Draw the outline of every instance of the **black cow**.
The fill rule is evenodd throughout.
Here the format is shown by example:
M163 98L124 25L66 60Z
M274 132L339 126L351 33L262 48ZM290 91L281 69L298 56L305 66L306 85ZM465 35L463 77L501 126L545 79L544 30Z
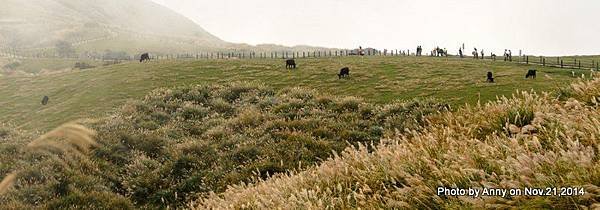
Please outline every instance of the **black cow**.
M526 75L526 79L531 77L531 78L535 79L536 77L537 71L532 69L530 71L529 69Z
M49 101L49 97L48 96L44 96L41 102L42 105L47 105Z
M487 82L492 83L494 83L493 73L492 72L488 72L487 75Z
M150 59L150 57L148 53L143 53L145 54L142 54L140 58L140 62L149 61Z
M287 60L286 61L286 69L295 69L296 67L296 63L294 59L289 59Z
M345 67L341 69L339 74L338 75L339 79L341 79L343 77L349 77L350 75L350 69L347 67Z

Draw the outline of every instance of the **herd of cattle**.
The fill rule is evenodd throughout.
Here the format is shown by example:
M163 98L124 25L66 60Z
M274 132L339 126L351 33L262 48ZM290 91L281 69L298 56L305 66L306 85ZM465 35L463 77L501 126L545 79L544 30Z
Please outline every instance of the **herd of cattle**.
M350 76L350 68L348 67L344 67L339 70L339 73L337 74L338 78L338 79L347 78ZM293 59L287 59L286 62L286 66L285 64L286 69L296 69L297 67L296 61ZM531 78L535 79L537 74L537 71L533 69L527 71L527 73L525 77L526 79ZM143 53L140 57L140 62L150 61L150 57L148 53ZM495 81L494 77L492 72L487 72L487 82L492 83L496 82ZM42 105L47 105L49 101L49 97L48 96L44 96L42 100Z
M350 75L350 71L349 67L343 67L340 71L338 75L337 75L339 79L349 77ZM293 59L287 59L286 62L286 69L296 69L296 61Z
M350 68L348 67L345 67L341 68L338 74L337 73L338 79L346 78L350 76ZM296 61L293 59L287 59L286 62L286 69L296 69L297 67ZM533 78L531 79L536 79L537 74L537 70L533 69L529 69L525 77L526 79ZM150 61L152 59L151 58L148 53L143 53L140 57L140 62ZM492 72L487 72L487 80L485 80L489 83L494 83L495 79ZM42 105L46 105L48 104L50 99L48 96L44 96L41 102ZM591 72L590 77L594 77L595 72L592 68L592 74ZM575 72L572 72L573 76L574 78L575 76ZM582 78L585 78L585 75L582 75Z
M348 67L344 67L342 68L341 68L338 74L337 73L338 79L350 77L350 68ZM295 59L287 59L286 62L285 68L288 69L296 69L297 65ZM538 72L534 69L529 69L525 77L526 79L531 78L535 79ZM142 53L140 57L140 62L149 61L150 57L148 53ZM494 83L495 81L492 72L488 72L487 75L487 79L486 81L490 83Z

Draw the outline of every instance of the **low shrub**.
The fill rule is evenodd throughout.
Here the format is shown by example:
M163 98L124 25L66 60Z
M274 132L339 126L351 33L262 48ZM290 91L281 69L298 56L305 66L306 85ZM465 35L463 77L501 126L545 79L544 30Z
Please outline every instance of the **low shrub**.
M219 194L211 194L192 203L197 209L387 209L477 209L494 208L509 209L520 208L543 209L547 208L566 209L596 209L600 205L600 143L597 138L600 134L600 112L593 98L600 93L600 80L573 85L572 98L560 101L550 94L519 93L511 98L501 98L497 101L480 106L468 106L453 112L445 112L426 120L431 122L429 126L386 138L372 151L368 146L354 146L314 167L301 172L284 174L256 183L238 184ZM559 187L575 187L583 189L584 195L568 196L452 196L438 195L437 188L513 189ZM380 119L400 119L390 116L417 108L403 109L406 105L389 105L379 112Z
M112 205L122 208L183 208L199 194L207 196L212 192L220 193L225 191L229 185L253 182L290 171L300 171L313 166L341 152L350 145L377 144L382 137L394 135L396 129L416 128L426 124L426 116L443 110L440 103L406 102L396 102L397 109L369 103L354 97L335 97L302 88L289 88L279 91L258 84L248 83L234 83L223 85L204 85L154 90L141 100L129 102L113 115L103 120L90 124L97 132L97 142L89 158L78 158L76 162L64 161L59 155L61 150L51 151L47 154L32 156L26 160L46 159L45 167L22 166L21 180L29 181L14 190L6 201L16 206L23 204L28 207L69 208L74 206L108 208ZM15 165L1 165L0 170L8 172L21 166ZM8 145L2 143L0 148L9 149ZM91 192L83 194L84 190Z

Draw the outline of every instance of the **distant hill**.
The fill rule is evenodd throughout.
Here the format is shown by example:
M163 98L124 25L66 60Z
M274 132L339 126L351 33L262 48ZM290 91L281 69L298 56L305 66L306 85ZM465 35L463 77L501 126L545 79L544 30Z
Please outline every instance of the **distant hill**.
M209 46L224 46L225 42L212 35L190 20L181 15L151 1L145 0L104 0L100 1L96 0L3 0L0 7L0 46L6 47L29 48L53 46L57 41L65 41L74 43L108 39L119 36L132 38L145 36L156 37L167 37L173 39L183 39L193 41L198 45Z
M256 46L228 43L211 34L189 19L165 7L148 0L11 0L3 0L0 4L0 51L8 51L14 49L26 53L52 52L57 42L65 41L72 44L79 53L85 52L122 51L130 53L137 53L144 51L159 53L169 53L203 51L246 50L268 51L301 50L309 51L326 49L306 46L288 47L277 45L264 45Z

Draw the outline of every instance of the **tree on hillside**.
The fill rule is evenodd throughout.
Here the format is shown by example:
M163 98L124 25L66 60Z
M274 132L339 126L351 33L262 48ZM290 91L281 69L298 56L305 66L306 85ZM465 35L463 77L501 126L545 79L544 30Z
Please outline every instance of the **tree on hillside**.
M57 52L60 57L69 57L75 53L75 51L73 48L71 43L64 41L58 41L56 45Z

